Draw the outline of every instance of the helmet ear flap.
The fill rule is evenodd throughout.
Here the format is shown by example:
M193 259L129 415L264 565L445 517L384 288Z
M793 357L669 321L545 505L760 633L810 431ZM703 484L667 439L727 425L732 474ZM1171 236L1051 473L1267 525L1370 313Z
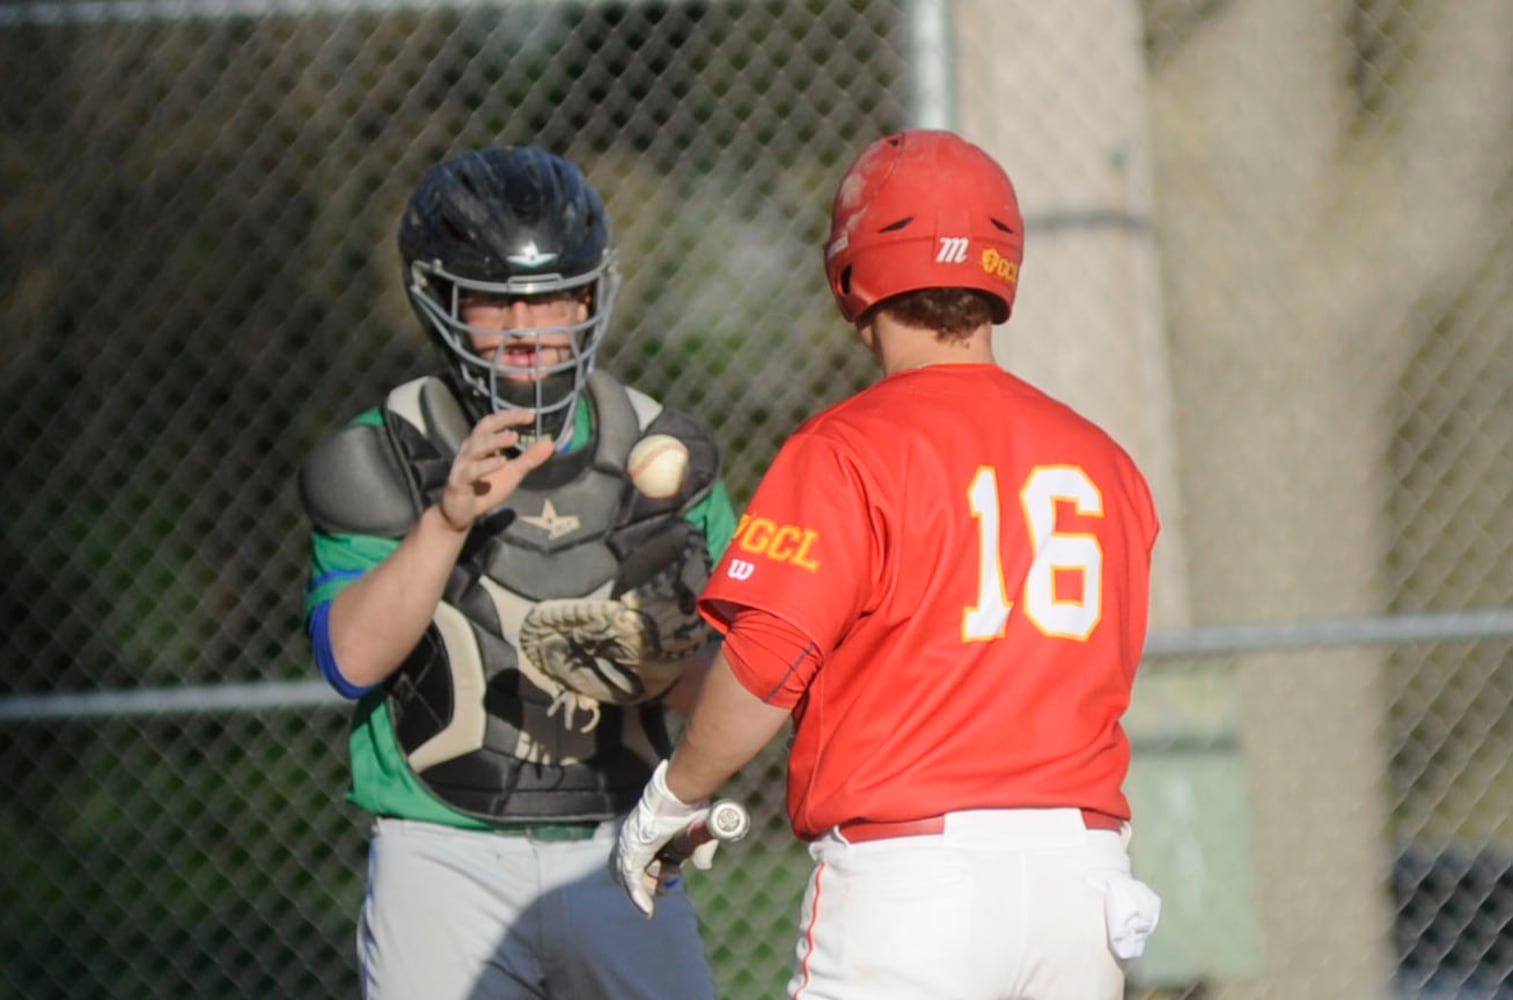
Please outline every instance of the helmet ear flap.
M863 310L855 308L853 284L853 264L848 262L830 272L830 288L844 319L848 322L853 322Z

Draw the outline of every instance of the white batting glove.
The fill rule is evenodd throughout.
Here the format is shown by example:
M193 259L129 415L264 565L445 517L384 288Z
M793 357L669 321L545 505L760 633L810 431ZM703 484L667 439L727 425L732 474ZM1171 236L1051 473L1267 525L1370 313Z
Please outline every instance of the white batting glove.
M716 839L710 839L693 850L689 857L691 862L696 869L707 871L712 867L714 856L721 842ZM706 808L704 812L704 818L708 818L709 812Z
M671 793L666 784L667 760L659 764L645 788L641 800L622 822L610 861L612 878L624 888L632 903L649 919L654 912L654 898L664 880L675 876L678 869L671 865L665 872L663 863L656 858L657 853L678 835L709 816L708 801L692 805L683 802ZM707 870L711 866L718 841L711 840L695 850L689 858L697 869Z

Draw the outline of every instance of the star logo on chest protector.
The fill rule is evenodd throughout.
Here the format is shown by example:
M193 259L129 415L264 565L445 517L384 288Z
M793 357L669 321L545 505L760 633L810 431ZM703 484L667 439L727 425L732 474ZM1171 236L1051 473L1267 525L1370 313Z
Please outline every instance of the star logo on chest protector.
M545 531L550 539L556 539L578 530L581 524L579 516L569 514L563 515L557 512L552 502L548 499L544 503L541 514L534 516L523 516L519 519L524 523L537 527Z

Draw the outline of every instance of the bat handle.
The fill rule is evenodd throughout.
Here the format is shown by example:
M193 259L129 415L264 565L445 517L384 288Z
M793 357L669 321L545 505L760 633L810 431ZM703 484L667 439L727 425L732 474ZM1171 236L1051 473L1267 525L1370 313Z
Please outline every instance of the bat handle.
M740 840L749 832L751 825L749 814L742 804L729 799L721 799L713 804L706 819L694 824L676 836L657 853L656 858L665 865L680 865L689 858L697 848L712 840L732 843Z

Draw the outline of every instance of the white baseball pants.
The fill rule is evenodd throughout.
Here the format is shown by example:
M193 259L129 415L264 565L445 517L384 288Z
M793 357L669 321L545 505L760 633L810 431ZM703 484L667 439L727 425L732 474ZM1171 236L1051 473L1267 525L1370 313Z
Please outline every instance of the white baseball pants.
M1159 915L1159 899L1131 876L1125 831L1088 830L1078 809L968 811L946 814L943 833L851 842L835 830L809 846L815 864L804 899L794 975L787 988L791 1000L1123 1000L1124 974L1110 935L1123 955L1137 954Z

